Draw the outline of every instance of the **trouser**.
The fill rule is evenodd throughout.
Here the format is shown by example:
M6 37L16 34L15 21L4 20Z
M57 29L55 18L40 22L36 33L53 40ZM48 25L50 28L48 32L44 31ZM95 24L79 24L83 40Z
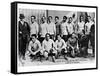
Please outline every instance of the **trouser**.
M22 57L20 56L25 57L26 47L28 41L28 37L29 36L25 35L19 38L19 56Z
M32 59L38 57L42 56L41 55L41 52L40 51L35 54L36 55L30 54L30 58Z
M88 47L84 47L86 46L80 48L80 56L85 57L88 55Z
M56 50L50 49L49 51L45 50L44 51L44 55L47 59L48 56L56 56L57 52Z
M63 55L67 54L67 50L64 48L60 50L57 50L58 53L57 54Z
M69 47L69 51L68 51L70 55L70 56L74 57L78 54L78 50L77 47L74 47L74 49L71 47Z
M65 43L68 39L68 35L63 35L62 39L64 39Z
M90 38L90 42L92 47L93 53L95 56L95 36L91 36Z

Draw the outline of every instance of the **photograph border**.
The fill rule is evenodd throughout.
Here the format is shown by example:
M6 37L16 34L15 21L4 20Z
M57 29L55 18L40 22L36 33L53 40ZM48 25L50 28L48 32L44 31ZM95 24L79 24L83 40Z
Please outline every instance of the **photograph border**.
M92 6L80 5L76 5L62 4L47 3L43 3L31 2L24 2L14 1L16 2L12 2L11 5L11 73L17 74L21 74L34 73L42 73L51 72L55 72L70 71L74 71L85 70L89 70L98 69L98 7L96 6ZM91 8L95 8L96 10L96 31L95 29L96 33L96 50L95 48L96 52L96 68L91 68L93 67L89 68L75 69L70 69L56 70L42 71L37 71L33 72L35 71L27 72L17 72L18 67L17 66L17 26L14 25L17 25L17 10L18 12L17 7L18 4L29 4L44 5L59 6L75 7L82 7Z

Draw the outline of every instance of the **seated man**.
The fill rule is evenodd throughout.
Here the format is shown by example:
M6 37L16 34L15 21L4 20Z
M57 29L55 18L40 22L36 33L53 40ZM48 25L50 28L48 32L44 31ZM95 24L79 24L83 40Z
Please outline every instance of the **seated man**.
M31 37L32 39L29 43L28 49L30 53L30 56L32 60L33 61L36 56L41 56L42 55L41 52L41 45L39 41L37 40L36 35L37 34L32 34Z
M66 53L67 55L66 45L65 41L62 39L60 35L57 35L57 39L59 40L56 40L55 45L56 43L57 56L58 57L60 56L58 55L63 55L66 60L67 60Z
M78 42L79 42L79 44L80 56L85 57L89 56L88 55L88 38L86 34L85 36L85 31L83 30L82 34Z
M55 62L55 56L57 53L55 49L55 44L53 40L51 38L50 40L50 35L51 34L47 33L44 40L42 44L42 47L43 53L46 59L47 60L50 55L52 57L52 61Z
M72 57L75 57L78 53L78 41L77 37L75 33L72 33L72 36L69 38L67 43L69 52Z

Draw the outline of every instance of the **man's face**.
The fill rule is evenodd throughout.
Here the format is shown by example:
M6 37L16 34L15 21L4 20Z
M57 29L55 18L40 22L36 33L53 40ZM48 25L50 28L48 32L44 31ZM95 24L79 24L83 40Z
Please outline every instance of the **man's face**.
M46 18L44 17L42 17L42 21L45 23L46 22Z
M31 17L31 21L32 23L36 20L35 19L34 17Z
M34 42L35 42L36 39L34 35L32 38L33 43Z
M59 19L57 18L55 18L55 22L59 22Z
M52 17L49 17L49 21L52 22Z
M21 18L23 19L19 19L22 21L24 21L24 18Z
M47 42L50 38L50 35L47 35L46 38Z
M66 18L64 17L63 16L63 21L66 22Z
M61 39L60 35L57 36L59 42Z
M81 21L83 21L84 20L82 16L81 17Z
M70 22L72 22L72 18L70 16L69 21Z
M75 38L76 35L74 34L72 34L72 38Z
M88 17L88 20L91 21L91 17Z

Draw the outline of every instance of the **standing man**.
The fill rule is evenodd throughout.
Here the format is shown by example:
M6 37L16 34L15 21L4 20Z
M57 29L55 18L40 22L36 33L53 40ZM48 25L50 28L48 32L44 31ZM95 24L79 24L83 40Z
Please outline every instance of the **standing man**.
M80 21L78 23L78 33L81 34L83 29L84 31L85 29L85 25L84 18L81 14L80 19Z
M67 24L66 20L67 22L67 17L65 16L63 16L63 19L61 23L61 33L62 37L66 43L67 39L68 41L68 31Z
M25 14L20 14L20 18L19 16L20 20L18 23L19 27L19 57L25 60L25 58L26 46L28 42L28 38L30 33L30 29L28 23L24 21L25 16L23 15Z
M57 51L55 49L55 44L53 40L51 38L50 40L50 35L51 34L47 33L44 40L42 44L42 49L45 57L47 60L50 55L52 57L52 61L55 62L55 56L57 55Z
M59 17L57 16L55 16L55 20L56 30L56 35L61 34L61 25L59 21Z
M47 30L50 35L50 38L54 40L55 40L54 37L55 39L56 32L56 28L55 23L52 22L53 19L52 16L49 16L48 19L48 23Z
M46 21L46 17L44 15L41 20L42 20L42 23L40 25L40 40L41 44L42 42L45 38L45 36L47 32L47 27L48 25Z
M71 36L75 29L74 25L72 21L72 17L69 17L68 24L67 22L68 34L68 38Z
M36 36L38 36L39 28L37 27L39 27L37 22L36 21L36 16L31 16L31 20L30 31L30 37L32 34L36 34Z
M93 24L90 29L90 40L93 52L92 53L93 55L91 56L95 57L95 24Z
M92 44L91 39L91 26L95 24L94 23L91 18L91 16L88 16L88 21L85 25L85 33L87 37L88 40L87 41L89 46L90 46L91 42ZM90 39L90 44L89 42ZM88 47L88 48L89 48L89 47Z
M89 35L90 33L90 29L91 27L94 23L91 18L91 16L88 16L88 21L85 25L85 34Z

